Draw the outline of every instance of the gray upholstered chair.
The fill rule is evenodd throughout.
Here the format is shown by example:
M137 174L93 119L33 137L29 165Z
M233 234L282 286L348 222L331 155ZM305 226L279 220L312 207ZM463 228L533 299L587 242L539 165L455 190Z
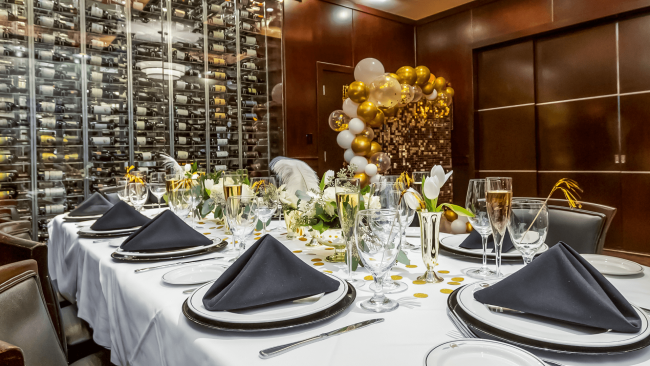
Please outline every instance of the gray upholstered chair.
M59 339L46 307L38 276L38 267L36 261L30 259L9 264L0 267L0 323L0 364L34 366L64 366L68 364L63 346ZM110 365L108 350L88 356L73 363L72 366L91 366Z

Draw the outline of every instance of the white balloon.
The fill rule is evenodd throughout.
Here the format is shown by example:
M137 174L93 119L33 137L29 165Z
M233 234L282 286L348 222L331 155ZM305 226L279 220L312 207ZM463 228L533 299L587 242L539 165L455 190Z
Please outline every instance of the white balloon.
M277 103L282 103L283 97L283 85L284 84L280 83L274 86L272 90L271 97L272 95L272 100Z
M374 177L376 174L377 176L378 169L376 165L374 164L367 164L365 168L365 173L370 177Z
M361 119L357 118L352 118L354 119L351 119L348 126L349 131L354 134L358 134L362 132L365 128L365 124Z
M458 220L454 220L451 224L451 230L453 234L459 234L466 233L466 223L461 220L456 219Z
M356 81L361 81L368 84L375 78L385 73L384 67L379 60L372 58L366 58L357 63L354 72L354 76Z
M381 181L383 177L382 175L378 174L370 178L370 183L377 183Z
M365 167L368 165L368 161L365 157L361 156L356 156L351 159L350 164L355 165L356 167L355 173L360 173L365 171Z
M426 99L429 100L434 100L436 99L438 94L437 92L438 91L434 89L432 93L428 95L425 95Z
M348 163L350 163L352 158L356 155L352 149L350 148L344 152L344 160Z
M340 147L344 149L350 149L353 141L355 137L354 133L353 135L349 130L344 130L340 132L339 133L337 137L337 142Z
M357 113L357 109L359 105L359 103L357 103L353 102L350 98L347 98L344 102L342 108L345 114L351 118L356 118L358 117Z

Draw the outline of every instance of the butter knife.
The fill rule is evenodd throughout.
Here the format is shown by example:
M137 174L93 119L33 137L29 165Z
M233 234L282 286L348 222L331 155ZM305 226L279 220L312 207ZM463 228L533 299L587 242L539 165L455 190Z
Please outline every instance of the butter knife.
M491 312L500 313L520 314L524 314L524 312L504 307L497 306L493 305L485 304L485 305Z
M138 269L134 270L135 273L139 273L147 271L161 268L165 268L180 265L210 260L222 259L224 257L212 257L210 258L206 258L195 260L179 262L168 264L158 266L143 268Z
M317 336L303 340L287 344L266 349L259 352L260 358L267 359L284 353L302 346L326 339L330 337L339 335L377 323L383 322L384 318L377 318L350 325L327 333L323 333Z

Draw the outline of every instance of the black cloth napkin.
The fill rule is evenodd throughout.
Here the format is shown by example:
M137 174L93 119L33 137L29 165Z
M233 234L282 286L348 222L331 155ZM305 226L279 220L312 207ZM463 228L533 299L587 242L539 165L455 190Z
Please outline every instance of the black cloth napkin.
M109 193L105 194L106 199L111 203L115 205L116 204L121 201L117 193Z
M268 234L261 238L224 272L209 289L203 298L203 303L207 310L219 311L249 308L281 301L297 299L334 291L340 286L339 282L321 273L305 263L273 237Z
M472 230L468 237L460 245L461 248L470 249L482 249L482 239L480 234L476 230ZM509 234L506 230L502 246L502 253L510 252L509 251L514 248L514 247ZM493 234L488 237L487 248L492 250L493 254L495 249Z
M141 226L144 225L151 220L143 215L123 201L120 201L110 209L90 227L92 230L101 231L123 229Z
M636 311L612 284L576 251L563 242L559 243L517 272L489 287L474 293L474 298L481 303L509 308L541 316L584 325L621 332L635 333L640 330L641 320Z
M164 211L151 220L127 238L120 247L122 250L129 251L149 252L180 249L198 246L204 246L212 244L212 240L207 238L193 229L171 211Z
M79 216L86 216L101 215L108 211L113 205L102 195L98 192L96 192L83 202L76 208L70 212L68 216L72 217Z

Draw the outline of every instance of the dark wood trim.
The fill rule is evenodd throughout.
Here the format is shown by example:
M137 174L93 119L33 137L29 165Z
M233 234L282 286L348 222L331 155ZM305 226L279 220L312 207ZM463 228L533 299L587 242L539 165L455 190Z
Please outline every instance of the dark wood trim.
M317 61L317 85L319 85L318 80L319 82L319 77L323 71L348 72L351 71L350 69L354 70L354 67L345 65L335 64L325 62Z
M353 2L346 0L319 0L322 1L327 2L348 8L353 10L362 12L379 17L390 20L405 24L414 25L416 24L416 20L400 16L376 9L362 5L353 3Z
M415 23L416 26L420 26L449 16L454 15L461 12L467 11L485 4L493 2L499 0L475 0L447 10L419 19Z

